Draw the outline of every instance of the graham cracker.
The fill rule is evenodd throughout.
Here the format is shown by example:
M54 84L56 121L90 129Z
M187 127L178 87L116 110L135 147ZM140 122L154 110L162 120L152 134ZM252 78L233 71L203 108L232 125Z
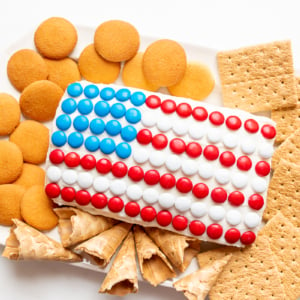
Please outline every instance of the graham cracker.
M285 289L285 292L289 299L297 299L300 295L300 231L298 230L279 212L272 218L260 232L259 234L268 237L271 249L276 258L276 263L280 273L281 282Z
M296 88L291 45L290 41L277 41L275 42L242 48L235 50L219 52L217 55L218 68L222 86L222 94L224 106L243 109L251 112L255 112L266 111L291 107L295 107L297 100Z
M255 243L248 247L236 249L232 254L232 258L224 268L223 272L218 277L215 284L209 292L209 300L236 299L285 299L284 289L282 285L278 269L274 260L274 256L271 250L268 238L261 236L256 239ZM229 247L224 247L206 252L198 254L198 260L201 267L211 259L214 260L226 255L230 251Z
M277 132L275 140L276 143L280 143L287 139L297 128L300 128L300 77L298 77L294 80L296 80L297 102L296 107L294 108L289 108L278 110L272 110L271 115L272 121L273 119L276 123L276 130Z
M274 216L280 211L295 227L300 228L300 203L299 199L300 195L300 165L281 159L277 167L274 172L271 180L269 186L267 200L267 205L263 215L263 220L270 220Z

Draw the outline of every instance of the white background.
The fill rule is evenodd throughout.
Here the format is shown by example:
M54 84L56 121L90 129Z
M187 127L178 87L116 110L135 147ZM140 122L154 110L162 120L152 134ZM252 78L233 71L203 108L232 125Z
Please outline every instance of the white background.
M242 1L191 0L177 1L156 0L146 1L121 0L93 1L89 0L75 1L51 0L47 1L29 0L18 1L14 0L0 0L0 54L11 44L38 26L41 21L52 16L60 16L68 19L75 24L87 25L95 28L105 20L114 19L123 19L135 25L140 34L152 36L159 38L168 38L176 40L214 48L221 50L234 48L277 40L290 39L292 43L295 66L296 70L300 68L300 8L297 0L269 1L260 0ZM11 300L56 299L90 300L109 299L120 299L116 297L98 294L98 290L103 279L103 275L97 272L85 270L59 263L31 262L12 262L0 257L0 299ZM129 295L124 299L171 299L175 300L184 299L183 295L171 289L162 287L154 288L145 283L140 283L140 289L138 295Z

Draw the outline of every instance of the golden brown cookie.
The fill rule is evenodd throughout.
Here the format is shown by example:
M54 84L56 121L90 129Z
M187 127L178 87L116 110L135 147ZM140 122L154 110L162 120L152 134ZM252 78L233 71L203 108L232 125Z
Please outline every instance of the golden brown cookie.
M140 42L140 37L138 32L134 26L127 22L119 20L111 20L103 23L99 26L97 28L94 35L94 43L96 51L100 55L104 58L110 61L117 62L125 61L131 59L137 52L139 48Z
M30 163L34 164L38 164L43 163L46 159L48 149L49 141L49 129L41 123L31 120L25 120L19 124L19 126L15 130L10 136L10 141L17 145L21 149L23 156L24 161Z
M47 79L55 83L60 86L64 91L70 83L81 80L81 76L76 62L73 60L69 58L65 58L63 59L57 60L49 59L45 59L45 60L48 70L49 75L48 75Z
M158 40L149 45L146 50L143 57L143 71L146 78L150 83L160 86L164 86L168 87L176 84L182 79L185 73L186 69L187 62L185 50L183 48L180 44L172 40L162 39L163 40Z
M212 74L210 70L206 65L194 62L188 63L186 71L181 81L175 85L168 87L168 89L171 95L182 97L189 98L196 100L202 100L206 98L210 94L214 87L215 82Z
M16 180L20 175L22 171L23 163L23 158L21 150L17 145L9 141L5 140L1 140L0 143L0 184L10 183Z
M42 81L37 81L31 84L24 89L20 97L20 105L23 115L27 118L42 122L48 121L53 119L59 102L64 92L61 87L54 83L48 80L40 80Z
M121 66L119 62L114 62L108 61L103 58L97 53L95 49L94 44L90 44L82 51L78 60L78 65L81 75L87 80L96 83L112 83L118 78L120 71Z
M76 45L78 37L76 29L72 23L65 19L60 17L53 17L44 21L40 24L35 32L34 37L34 42L37 49L42 55L48 58L55 59L61 59L67 57L73 50Z
M159 86L149 83L146 79L143 72L142 65L143 57L143 53L139 52L131 59L126 62L125 63L122 72L122 79L124 84L131 87L145 89L145 90L154 91L158 90Z
M43 185L45 181L45 170L42 168L36 165L28 163L24 163L23 165L23 169L21 174L15 182L13 182L14 184L22 186L25 188L28 188L34 185Z
M53 212L52 202L47 196L43 185L35 185L27 189L21 201L21 214L26 223L39 230L49 230L53 228L57 225L58 221L58 216Z
M16 99L12 96L8 94L4 93L0 93L0 136L2 136L10 134L16 127L19 124L21 112L20 114L20 108L19 104Z
M11 184L4 184L0 185L0 224L3 225L9 226L13 224L12 220L13 218L22 219L21 216L20 203L25 191L26 190L22 187L17 185Z
M31 83L40 80L47 79L48 73L46 65L43 59L40 54L33 50L29 49L23 49L14 53L10 58L7 65L7 74L10 81L13 86L20 92L27 86Z

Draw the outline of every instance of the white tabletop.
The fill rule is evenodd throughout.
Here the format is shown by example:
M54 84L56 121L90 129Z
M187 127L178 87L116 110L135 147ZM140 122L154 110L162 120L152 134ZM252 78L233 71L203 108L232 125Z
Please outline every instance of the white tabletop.
M167 38L222 50L229 49L277 40L292 40L295 68L300 69L300 9L297 1L293 0L276 1L276 0L227 1L175 0L153 0L149 1L129 0L94 0L74 1L52 0L48 1L32 0L1 0L0 5L0 56L3 50L26 34L46 18L53 16L65 17L75 24L87 25L95 28L105 20L114 19L122 19L134 24L141 34L161 38ZM0 299L11 300L19 299L26 300L40 299L49 300L71 299L75 300L88 299L120 299L116 297L98 294L98 290L104 277L101 273L83 269L61 263L49 262L12 262L0 257ZM145 283L140 283L138 295L129 295L124 299L171 299L175 300L184 299L183 295L170 288L159 287L155 288Z

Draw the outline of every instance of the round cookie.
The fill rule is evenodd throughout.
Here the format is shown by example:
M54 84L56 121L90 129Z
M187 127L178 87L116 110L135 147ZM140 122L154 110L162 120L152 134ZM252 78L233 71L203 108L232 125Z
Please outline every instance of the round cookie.
M78 37L76 29L72 23L65 19L60 17L53 17L46 20L40 24L35 32L34 37L34 42L37 49L42 55L48 58L53 59L61 59L66 57L72 52L76 45Z
M32 119L41 122L52 120L54 118L58 104L64 92L57 84L52 82L48 80L41 80L33 83L26 87L21 94L20 99L20 107L23 114L26 118Z
M0 136L8 135L9 134L16 128L20 121L20 115L21 115L19 103L17 101L14 97L8 94L4 93L0 93Z
M0 143L0 184L10 183L16 180L20 175L22 171L23 163L23 158L22 153L19 147L15 144L9 141L5 140L1 140Z
M13 225L12 218L22 219L20 207L21 207L21 200L25 192L25 189L21 186L16 185L12 184L2 184L4 185L0 185L0 224L3 225L9 226Z
M43 163L46 159L49 143L49 129L41 123L31 120L25 120L19 124L19 125L15 130L10 136L10 141L15 144L21 149L23 156L24 161L30 163L34 164L38 164Z
M58 221L58 216L53 212L52 202L47 196L44 189L44 185L35 185L27 189L21 201L21 215L25 222L35 228L39 230L49 230L53 228L57 225Z
M140 37L138 32L134 26L127 22L119 20L111 20L103 23L99 26L97 28L94 35L94 45L97 52L100 55L105 59L115 62L119 62L128 60L132 58L137 52L139 48L140 42Z
M122 72L122 77L123 83L127 86L138 88L145 89L145 90L154 91L158 90L159 86L149 83L146 79L143 72L142 65L143 57L143 53L139 52L131 59L125 62Z
M81 76L76 62L70 58L66 58L58 60L46 59L45 57L45 60L48 70L49 75L48 75L47 79L55 83L60 86L64 91L70 83L81 80Z
M14 183L14 184L22 186L27 189L34 185L43 185L45 181L45 170L42 168L36 165L28 163L24 163L23 165L23 169L21 174L18 178Z
M22 92L24 88L33 82L40 80L47 79L48 73L46 64L40 54L33 50L27 49L23 49L14 53L10 58L7 65L7 74L9 79L11 83L18 91Z
M166 87L171 86L179 82L183 78L186 68L187 62L185 50L183 48L180 44L174 41L166 39L161 39L163 40L158 40L149 45L146 50L143 57L143 71L146 79L151 83L162 87Z
M187 68L185 74L183 78L180 82L173 86L168 87L168 91L169 91L171 95L182 97L190 98L196 100L202 100L206 98L210 94L214 87L215 83L213 76L210 70L206 65L194 62L192 63L188 63Z
M106 84L115 82L119 75L121 66L119 62L114 62L108 61L103 58L97 53L95 49L94 44L90 44L82 51L79 57L78 61L78 65L81 75L87 80L96 83L106 83Z

